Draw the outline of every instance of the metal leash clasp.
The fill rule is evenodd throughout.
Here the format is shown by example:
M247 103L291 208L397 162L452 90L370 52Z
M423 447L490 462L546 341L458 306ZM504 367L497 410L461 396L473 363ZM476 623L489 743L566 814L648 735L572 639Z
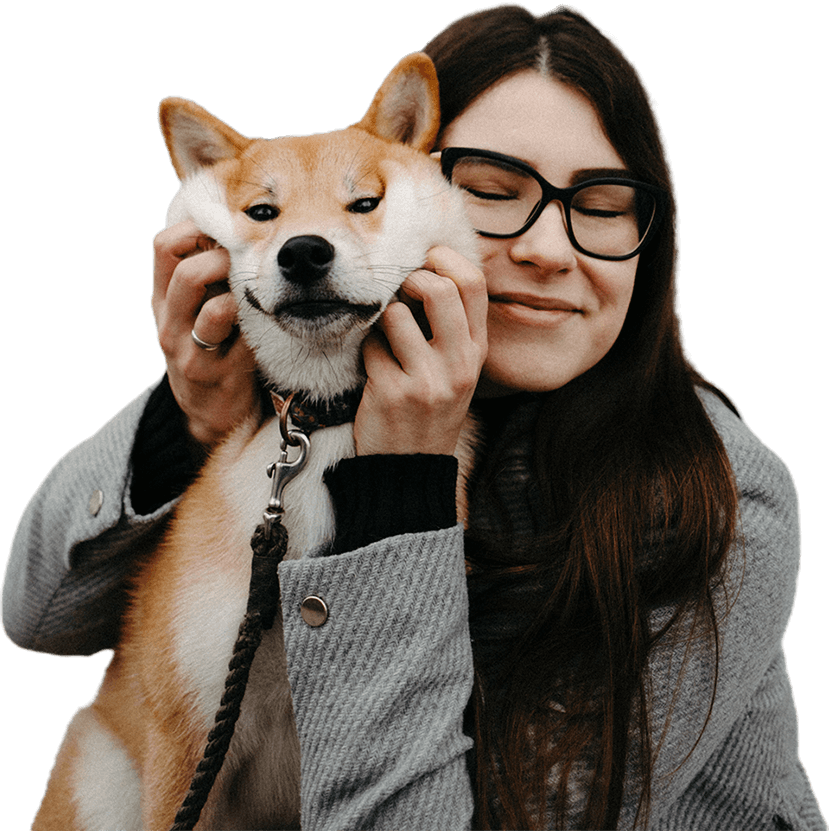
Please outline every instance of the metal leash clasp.
M267 466L267 473L272 482L270 499L263 515L266 533L270 539L273 526L279 522L284 511L282 497L285 486L298 474L305 468L310 448L310 440L307 434L299 430L288 429L287 421L290 399L285 403L280 421L280 431L282 436L279 460ZM288 461L288 445L299 447L299 454L293 461Z

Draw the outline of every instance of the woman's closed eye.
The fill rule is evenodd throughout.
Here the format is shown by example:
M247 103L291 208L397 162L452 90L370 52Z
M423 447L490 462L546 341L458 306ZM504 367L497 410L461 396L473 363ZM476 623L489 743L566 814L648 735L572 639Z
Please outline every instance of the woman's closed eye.
M483 190L467 186L463 189L471 195L479 199L491 201L504 201L513 200L518 198L518 194L512 193L507 193Z
M607 208L594 208L583 206L572 205L572 210L584 216L599 218L617 218L625 215L630 212L622 210Z

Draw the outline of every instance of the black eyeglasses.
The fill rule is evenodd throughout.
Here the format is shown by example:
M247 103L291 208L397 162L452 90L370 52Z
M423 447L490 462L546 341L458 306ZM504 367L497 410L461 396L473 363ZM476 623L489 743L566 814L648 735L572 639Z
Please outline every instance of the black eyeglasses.
M573 246L583 254L603 260L625 260L637 255L652 237L664 214L667 200L666 193L656 186L620 177L590 179L570 188L558 188L549 183L531 166L515 158L491 151L454 147L441 150L441 164L444 176L464 191L468 216L480 235L495 238L513 238L526 232L552 200L562 205L568 237Z

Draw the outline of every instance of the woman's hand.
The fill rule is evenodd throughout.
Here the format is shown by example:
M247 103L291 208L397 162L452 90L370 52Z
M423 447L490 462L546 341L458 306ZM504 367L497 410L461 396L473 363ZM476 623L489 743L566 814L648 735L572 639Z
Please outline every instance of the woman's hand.
M488 308L486 283L480 270L459 254L445 247L431 249L425 268L411 274L401 287L403 294L422 307L431 331L431 339L426 339L408 303L392 302L380 318L380 331L372 332L365 341L363 351L368 380L355 421L355 441L358 455L383 454L453 454L487 351L486 325Z
M152 302L161 347L165 356L171 389L187 420L188 428L194 439L209 448L225 436L235 424L260 407L253 355L238 333L235 303L226 283L230 265L228 253L202 234L193 222L182 222L163 231L155 238L154 288ZM203 342L222 345L212 352L195 345L191 331Z

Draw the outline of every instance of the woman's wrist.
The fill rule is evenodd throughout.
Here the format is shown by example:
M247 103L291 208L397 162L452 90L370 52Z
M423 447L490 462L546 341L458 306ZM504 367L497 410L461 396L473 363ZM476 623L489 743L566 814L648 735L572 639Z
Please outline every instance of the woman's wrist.
M430 454L407 455L369 455L343 460L337 467L326 472L325 481L332 498L336 523L336 537L330 553L340 553L358 548L385 538L402 534L439 530L453 526L457 522L456 505L457 460L454 456Z
M157 509L181 495L192 482L206 459L206 450L192 438L187 428L186 419L175 398L166 375L151 394L139 423L131 456L132 474L130 497L133 510L139 515L144 516L154 513Z

